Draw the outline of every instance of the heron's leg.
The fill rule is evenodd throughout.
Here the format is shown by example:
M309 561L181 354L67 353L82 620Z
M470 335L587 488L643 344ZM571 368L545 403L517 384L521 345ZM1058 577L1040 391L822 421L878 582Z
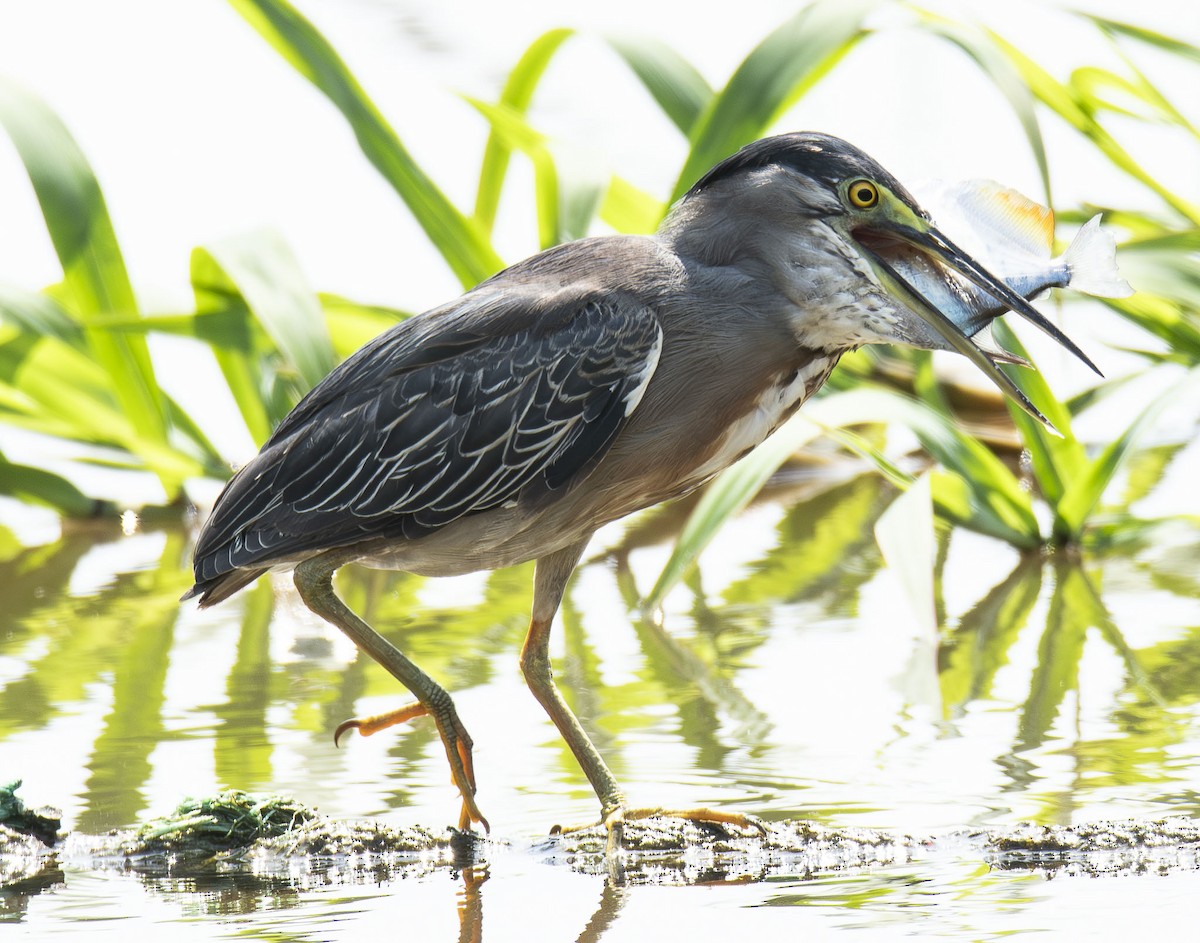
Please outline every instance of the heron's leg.
M625 798L620 786L572 711L563 699L552 677L548 646L552 622L561 602L567 582L586 545L585 541L538 559L536 565L531 624L521 654L521 668L529 688L555 724L592 786L601 803L602 817L606 822L624 808Z
M521 667L529 687L547 712L572 751L600 800L602 822L608 831L608 848L610 852L620 844L624 822L658 816L683 819L695 822L731 825L753 829L765 834L766 827L753 816L703 808L672 810L657 807L627 808L624 795L615 778L575 716L563 699L552 678L548 650L549 634L553 618L559 607L568 580L586 545L586 541L537 560L531 625L521 653Z
M418 703L387 716L406 714L404 720L427 713L434 718L451 768L452 780L462 794L463 804L459 825L462 830L477 822L489 831L489 825L475 803L476 786L472 758L472 740L459 718L450 695L393 645L381 636L343 603L333 590L332 575L347 559L334 552L321 555L300 563L295 569L294 580L302 599L312 611L340 629L360 649L371 657L411 691Z

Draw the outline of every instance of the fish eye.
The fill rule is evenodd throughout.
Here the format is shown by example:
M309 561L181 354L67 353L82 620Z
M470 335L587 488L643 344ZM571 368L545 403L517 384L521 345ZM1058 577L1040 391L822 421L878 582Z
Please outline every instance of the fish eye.
M875 184L866 179L859 179L850 183L847 191L850 202L856 207L865 209L875 206L879 201L879 191Z

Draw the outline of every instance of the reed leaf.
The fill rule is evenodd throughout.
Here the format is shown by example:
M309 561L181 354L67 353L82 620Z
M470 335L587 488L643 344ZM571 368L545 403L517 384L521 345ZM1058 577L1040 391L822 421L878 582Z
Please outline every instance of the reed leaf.
M37 292L0 284L0 322L6 321L17 326L20 330L38 336L44 335L54 337L80 350L86 350L87 338L79 323L55 299L45 292Z
M1096 104L1078 96L1075 91L1058 80L1018 49L994 32L988 31L990 38L1015 67L1034 95L1090 141L1096 149L1118 168L1150 189L1175 210L1193 223L1200 224L1200 206L1180 196L1160 182L1142 167L1116 139L1095 119Z
M138 307L102 192L82 151L58 116L37 97L9 80L0 79L0 118L27 171L63 272L62 294L68 310L85 334L90 355L106 374L111 389L140 442L153 443L157 454L167 447L168 422L145 338L134 335L118 335L97 326L106 316L137 316ZM153 467L169 496L177 495L183 482L164 467Z
M327 293L320 293L318 298L325 316L326 326L338 360L344 359L364 344L386 330L411 316L410 312L386 306L365 304L343 297Z
M614 175L610 181L599 209L600 218L619 232L645 234L654 232L666 212L666 204L619 177Z
M111 388L110 378L88 352L80 351L55 338L18 334L0 344L0 414L9 425L86 445L118 449L130 456L130 461L121 460L122 467L140 467L154 472L163 480L180 482L206 472L209 456L198 458L157 439L146 438L134 427ZM176 497L168 491L168 499Z
M1081 472L1087 461L1085 450L1071 430L1069 409L1052 392L1043 374L1038 369L1012 368L1010 376L1026 395L1040 406L1060 434L1052 435L1045 427L1011 402L1005 402L1029 454L1033 472L1044 497L1053 507L1060 500L1068 482ZM994 337L1003 348L1032 363L1027 350L1003 320L993 322Z
M1092 14L1077 9L1074 13L1091 21L1104 32L1113 37L1127 37L1200 64L1200 49L1195 44L1142 27Z
M923 11L918 10L923 28L957 46L973 60L1007 100L1025 135L1038 168L1047 205L1053 207L1052 191L1048 160L1033 97L1029 87L1012 61L1001 52L982 29Z
M44 469L11 463L0 454L0 494L27 503L45 506L65 516L74 517L94 516L108 508L102 503L89 498L72 483L61 476Z
M749 455L722 473L704 492L680 533L673 550L655 583L645 598L645 606L652 609L661 605L666 596L685 576L699 556L729 519L740 513L786 460L798 449L819 435L820 428L799 418L789 422Z
M932 492L937 510L954 523L961 523L1020 547L1036 547L1042 540L1029 498L1003 463L982 444L954 427L953 423L917 401L885 389L864 387L817 398L750 454L721 474L706 490L689 517L664 568L646 598L647 607L656 607L683 577L727 520L739 513L786 460L821 431L853 425L900 422L912 429L928 451L954 473L952 484L938 479ZM877 464L894 483L905 487L912 479L881 456ZM874 459L870 449L859 439L859 452Z
M714 92L697 69L670 47L660 41L646 37L610 36L607 42L621 56L670 120L686 137L690 135L698 120L713 99Z
M865 34L864 18L878 5L877 0L818 0L799 11L766 37L738 67L723 90L715 95L691 127L691 148L668 203L674 203L712 166L746 144L762 136L771 123L823 77Z
M527 111L537 87L554 56L566 40L575 34L574 30L561 28L548 31L540 36L528 47L509 74L497 104L511 113L523 116ZM513 147L512 142L493 125L485 146L476 198L474 217L487 234L492 232Z
M245 235L223 239L196 250L198 254L207 255L227 282L245 301L250 311L298 377L301 394L315 385L333 369L336 360L321 306L315 293L308 285L293 254L277 233L262 231Z
M1116 473L1131 453L1137 441L1159 416L1166 406L1182 396L1188 395L1200 385L1200 368L1192 368L1181 383L1173 384L1168 392L1158 396L1138 414L1134 421L1104 448L1102 452L1079 473L1071 479L1054 508L1056 524L1061 532L1057 536L1070 541L1078 541L1091 515Z
M413 159L397 135L327 40L287 0L228 0L233 7L298 71L331 100L350 124L365 155L397 192L465 288L472 287L504 266L482 228L461 213Z

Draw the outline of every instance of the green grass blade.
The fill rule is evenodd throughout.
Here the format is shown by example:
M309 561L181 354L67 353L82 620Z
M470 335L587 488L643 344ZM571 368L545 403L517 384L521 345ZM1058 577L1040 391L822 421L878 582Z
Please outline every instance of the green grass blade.
M1071 480L1056 508L1056 516L1063 521L1064 537L1078 542L1093 510L1099 502L1106 488L1129 455L1139 437L1157 418L1166 406L1180 396L1188 394L1200 385L1200 368L1192 368L1182 382L1176 384L1145 407L1125 430L1104 448L1098 457L1090 462L1083 471Z
M901 422L911 428L934 457L953 470L962 485L957 495L934 488L934 504L955 520L1024 548L1040 545L1040 535L1029 499L1012 473L981 443L955 429L950 422L919 402L883 389L862 388L818 398L805 406L803 411L738 463L730 467L709 485L683 528L672 553L646 599L647 607L657 606L682 578L726 522L742 510L778 468L799 448L827 429L871 423ZM887 476L903 487L910 479L884 459L881 466Z
M344 359L368 341L412 315L408 312L385 306L363 304L343 297L321 292L319 297L337 359Z
M10 463L4 456L0 455L0 493L22 502L42 505L69 517L88 517L95 516L102 511L104 504L88 497L67 479L43 469Z
M350 124L365 155L399 194L440 253L465 287L472 287L501 268L503 264L481 228L457 209L413 159L396 134L327 40L287 0L229 0L232 6L303 76L315 85L340 110Z
M1013 368L1010 377L1025 395L1038 403L1060 434L1056 436L1049 434L1045 427L1011 402L1007 403L1010 414L1030 455L1033 473L1045 498L1053 508L1060 500L1067 483L1086 466L1086 452L1071 430L1069 410L1053 393L1041 372L1035 368ZM1002 347L1032 363L1028 353L1014 333L1001 319L992 322L994 337Z
M610 36L607 41L625 61L667 116L685 136L689 136L697 120L712 100L714 92L696 68L669 46L657 40L645 37L623 36Z
M1128 37L1189 60L1200 63L1200 48L1192 43L1142 27L1077 10L1076 14L1092 21L1103 31L1113 37L1123 36Z
M335 356L321 306L315 293L308 285L293 254L277 233L263 231L214 242L196 251L208 255L229 283L246 302L250 311L299 377L301 382L300 392L305 392L326 376L335 366Z
M665 213L666 204L615 175L610 181L599 210L600 218L619 232L626 233L646 234L654 232Z
M542 249L583 237L587 232L601 204L607 180L598 179L586 162L574 158L571 152L556 153L552 143L546 136L529 126L523 115L504 106L493 105L468 97L468 102L488 120L494 132L513 149L519 150L529 158L534 167L539 236Z
M692 145L669 202L674 204L711 166L762 135L772 122L832 68L865 33L863 23L867 14L877 6L877 0L816 0L773 31L744 60L724 87L694 123L690 137Z
M0 284L0 320L14 324L23 331L39 336L46 335L55 337L79 349L86 349L86 337L78 322L46 292L35 292Z
M68 305L83 327L92 356L109 377L113 392L141 440L166 445L168 422L144 336L118 335L93 326L105 316L135 316L139 311L101 189L83 153L63 123L41 100L8 80L0 79L0 121L8 132L29 175L64 275L63 289ZM169 495L177 494L181 483L159 468L159 476Z
M955 475L961 484L934 487L933 496L939 511L945 509L953 521L1001 538L1017 547L1034 547L1041 543L1040 532L1028 493L1000 459L978 440L958 429L951 419L936 412L924 404L894 391L864 386L837 396L843 415L859 415L872 418L858 421L897 422L909 427L929 454Z
M1035 96L1083 135L1115 166L1153 191L1166 203L1193 223L1200 224L1200 205L1181 197L1146 171L1094 117L1094 109L1079 99L1074 92L1018 49L993 32L988 31L989 38L1014 66Z
M498 104L519 115L525 115L544 72L563 43L576 32L570 29L554 29L540 36L528 47L510 73L501 94ZM474 217L489 235L493 228L513 147L494 126L485 145L475 206Z
M299 391L280 402L280 397L272 395L273 360L279 352L267 349L257 340L248 303L214 257L203 248L193 249L190 265L190 278L195 296L197 312L192 322L197 337L208 344L253 441L261 446L277 422L299 395Z
M158 474L162 481L180 481L205 473L205 463L159 440L145 438L132 424L114 395L106 372L90 356L50 336L39 338L24 334L0 343L0 415L8 424L45 435L85 444L114 448L130 454L134 461L122 464L143 467Z
M1033 97L1028 86L1013 63L999 51L984 32L977 27L952 21L943 17L918 10L923 28L957 46L973 60L1007 100L1010 107L1020 123L1038 167L1047 205L1053 206L1051 183L1048 160Z
M561 242L560 215L560 192L557 166L547 146L545 136L531 128L517 112L473 98L465 98L489 122L493 134L511 150L518 150L527 156L534 167L535 203L540 246L544 249Z
M1175 124L1185 129L1194 136L1200 136L1200 130L1193 124L1131 63L1127 63L1135 78L1130 79L1107 70L1096 67L1077 68L1070 76L1069 85L1079 99L1087 101L1095 110L1104 110L1149 122L1165 122Z
M1136 378L1138 374L1128 374L1123 376L1108 379L1084 390L1062 401L1073 419L1104 400L1109 396L1123 388L1132 380Z

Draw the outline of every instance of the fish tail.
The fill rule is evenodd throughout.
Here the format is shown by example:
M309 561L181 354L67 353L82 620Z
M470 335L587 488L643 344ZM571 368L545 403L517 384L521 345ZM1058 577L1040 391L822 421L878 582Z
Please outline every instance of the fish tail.
M1080 230L1063 255L1070 276L1069 287L1078 291L1095 296L1115 298L1127 297L1133 293L1133 289L1119 274L1116 263L1116 244L1113 235L1100 227L1101 216L1097 215L1087 222Z

